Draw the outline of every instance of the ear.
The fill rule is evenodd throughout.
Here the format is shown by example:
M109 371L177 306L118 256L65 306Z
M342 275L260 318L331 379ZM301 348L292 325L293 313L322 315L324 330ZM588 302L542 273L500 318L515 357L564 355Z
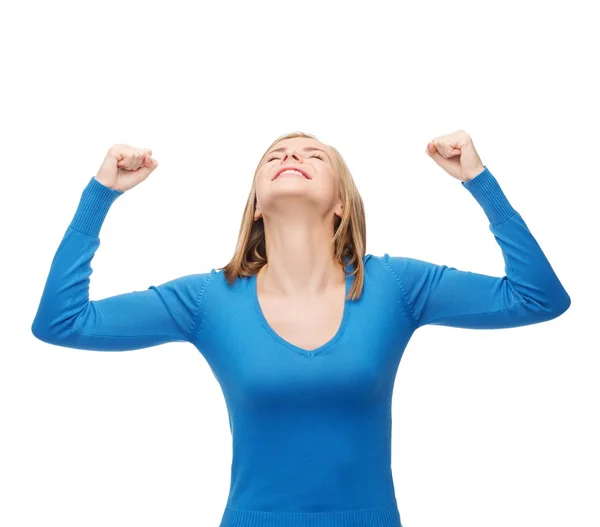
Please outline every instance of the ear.
M258 204L258 202L255 207L254 215L254 219L255 221L261 218L262 217L262 213Z
M336 205L336 206L334 209L334 214L335 214L341 218L342 218L343 214L343 203L340 199Z

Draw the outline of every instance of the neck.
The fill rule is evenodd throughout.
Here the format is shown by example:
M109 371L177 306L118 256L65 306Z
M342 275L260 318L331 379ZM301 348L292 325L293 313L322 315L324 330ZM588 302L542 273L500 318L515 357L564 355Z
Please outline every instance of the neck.
M345 283L344 267L334 260L331 222L319 225L311 225L301 221L295 222L291 221L284 225L278 222L277 227L265 226L265 234L267 238L267 263L260 271L261 289L267 294L300 297L310 297L319 296Z

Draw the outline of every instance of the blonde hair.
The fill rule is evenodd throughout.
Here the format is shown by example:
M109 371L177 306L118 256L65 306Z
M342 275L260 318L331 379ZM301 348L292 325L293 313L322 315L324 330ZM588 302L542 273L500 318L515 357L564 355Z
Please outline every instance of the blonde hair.
M343 206L343 217L334 216L333 229L334 258L342 265L352 264L354 279L347 298L358 299L361 295L364 282L364 267L363 258L366 248L366 226L364 204L352 177L349 169L340 153L334 147L327 145L333 155L334 168L337 169ZM263 219L254 220L256 201L256 175L263 160L272 147L282 140L300 137L318 140L315 136L301 132L292 132L279 137L268 147L259 162L255 171L251 188L243 214L237 244L231 260L224 267L216 268L223 271L228 284L232 285L235 279L256 274L267 262Z

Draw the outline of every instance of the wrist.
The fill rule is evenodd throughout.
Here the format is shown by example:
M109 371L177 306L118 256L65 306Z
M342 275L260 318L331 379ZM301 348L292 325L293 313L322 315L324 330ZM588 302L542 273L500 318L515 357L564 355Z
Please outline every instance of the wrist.
M463 174L463 178L461 180L463 183L469 181L473 179L479 175L484 171L486 167L483 165L478 166L475 170L471 170Z

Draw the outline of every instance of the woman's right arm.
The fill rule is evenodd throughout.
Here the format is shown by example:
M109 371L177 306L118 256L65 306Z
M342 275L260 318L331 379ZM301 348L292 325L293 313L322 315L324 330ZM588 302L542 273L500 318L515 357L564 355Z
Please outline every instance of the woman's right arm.
M77 210L54 256L36 315L31 327L34 337L51 344L78 349L109 351L122 351L145 348L169 342L180 341L193 342L196 329L202 317L204 294L214 273L202 273L183 276L145 290L126 293L99 300L89 300L89 285L92 272L91 262L100 243L99 234L102 224L111 205L123 192L109 187L92 178L84 190Z

